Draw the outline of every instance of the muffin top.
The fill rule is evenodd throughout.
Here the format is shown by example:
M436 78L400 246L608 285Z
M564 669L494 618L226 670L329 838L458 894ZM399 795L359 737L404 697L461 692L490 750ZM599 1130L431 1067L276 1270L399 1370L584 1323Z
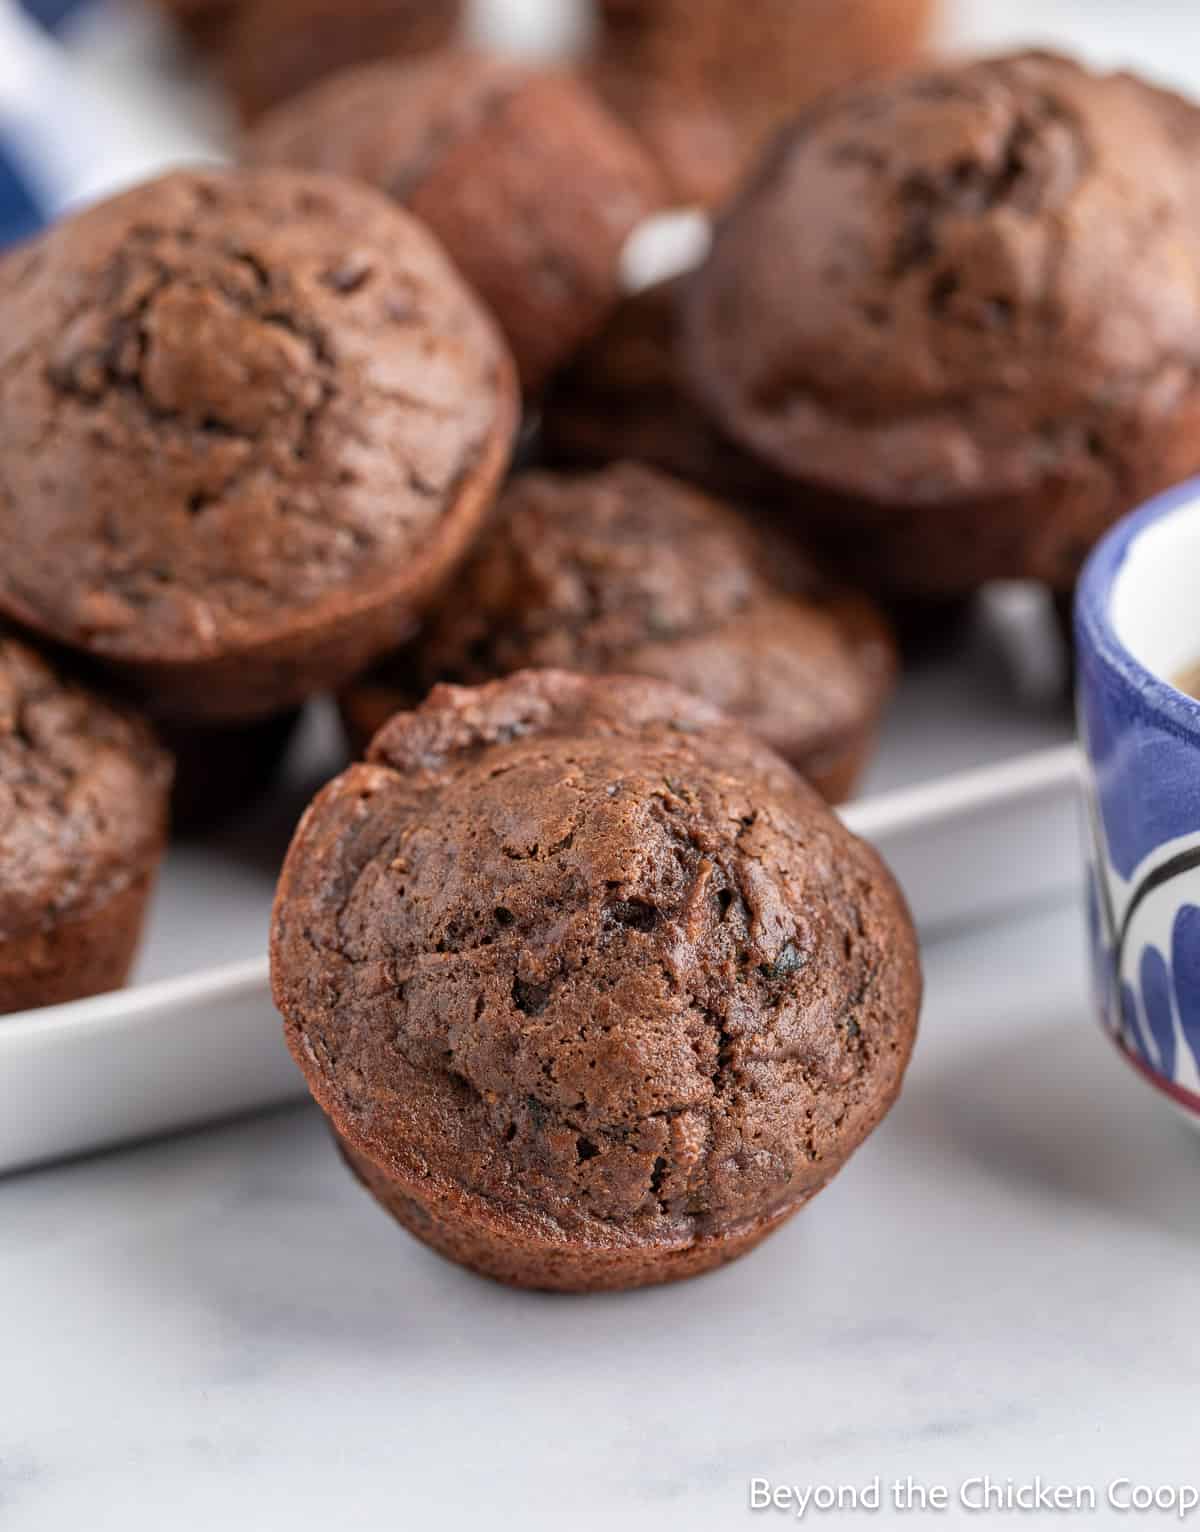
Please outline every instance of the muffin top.
M827 605L812 567L795 563L790 571L737 513L677 480L638 464L621 462L597 473L573 476L531 471L516 477L502 496L487 531L420 636L385 667L414 703L439 680L474 685L530 666L651 676L673 682L719 705L795 761L821 754L874 716L891 679L891 653L882 625L861 645L841 607Z
M144 723L61 679L31 648L0 630L0 941L26 935L81 914L123 889L160 851L165 834L171 771L169 759Z
M666 198L660 178L642 148L581 80L564 71L533 69L494 55L450 50L413 61L372 66L339 75L269 115L247 139L246 154L253 163L331 169L366 180L406 205L434 231L470 283L490 306L512 347L525 387L534 391L601 322L620 297L620 255L630 232Z
M188 661L239 652L419 585L437 562L442 539L479 514L478 479L498 476L510 446L516 386L503 341L428 234L376 192L328 177L284 172L191 171L151 182L66 220L0 267L0 527L6 552L0 572L0 607L34 630L119 660Z
M422 1195L465 1200L482 1213L599 1244L686 1243L802 1201L832 1175L894 1098L914 1036L920 985L915 939L901 898L876 853L853 837L779 758L704 703L654 681L527 672L478 689L439 687L417 711L397 716L376 738L367 763L353 766L319 794L298 829L279 885L272 930L273 985L292 1049L318 1100L348 1142Z
M1195 164L1200 112L1128 75L1096 76L1063 57L1026 54L940 68L833 97L786 132L719 228L711 258L688 287L681 337L690 381L727 430L786 473L885 502L937 502L981 495L1021 493L1064 474L1105 488L1120 484L1146 435L1168 421L1192 385L1200 350L1200 202Z

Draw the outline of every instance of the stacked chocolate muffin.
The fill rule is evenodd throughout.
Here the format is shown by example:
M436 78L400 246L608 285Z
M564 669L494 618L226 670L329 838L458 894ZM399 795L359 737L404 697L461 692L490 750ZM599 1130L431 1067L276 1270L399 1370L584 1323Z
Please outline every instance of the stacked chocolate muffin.
M165 834L171 770L148 725L127 714L139 706L177 753L176 818L210 820L261 786L286 742L294 710L313 693L343 684L412 626L471 544L506 467L518 418L516 371L495 327L424 229L385 199L351 182L282 172L176 173L72 217L0 265L0 527L7 551L0 577L0 617L55 656L56 670L14 641L0 649L0 805L7 854L0 858L0 1006L10 1009L74 997L119 983L127 971ZM78 689L75 673L120 699L114 704Z
M625 462L593 474L565 475L531 472L514 477L465 567L413 640L343 692L343 709L354 744L361 750L394 712L416 705L439 681L474 686L531 667L656 677L704 697L779 750L832 802L848 796L867 761L893 677L896 659L887 624L868 601L833 586L789 548L785 560L728 507L646 466Z
M947 596L971 591L988 579L1033 577L1068 592L1090 548L1112 521L1159 489L1200 470L1200 182L1195 171L1200 115L1196 108L1129 75L1095 76L1065 58L1033 53L934 69L834 97L785 132L719 225L712 254L688 285L680 307L680 367L693 395L719 428L795 488L798 520L871 586L901 595Z
M619 266L623 245L640 222L663 205L667 196L655 168L634 139L582 82L562 72L532 69L493 55L450 51L412 62L375 65L335 77L269 114L246 140L246 157L255 164L337 172L372 184L412 211L433 230L459 268L490 306L514 351L525 390L533 394L603 322L620 297Z

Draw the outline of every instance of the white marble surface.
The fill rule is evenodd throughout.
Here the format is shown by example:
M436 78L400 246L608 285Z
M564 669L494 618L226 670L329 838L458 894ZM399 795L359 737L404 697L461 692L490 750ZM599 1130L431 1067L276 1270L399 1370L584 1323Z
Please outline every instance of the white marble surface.
M1200 1257L1200 1141L1127 1072L1087 1017L1078 913L1059 908L932 948L924 1030L901 1105L830 1190L755 1256L690 1286L578 1301L507 1292L447 1266L409 1240L350 1182L312 1109L297 1110L0 1183L0 1526L9 1532L271 1529L638 1529L786 1524L777 1512L752 1518L746 1503L750 1475L807 1484L912 1476L953 1486L974 1474L1100 1486L1123 1474L1158 1485L1200 1478L1195 1442L1200 1365L1196 1267ZM855 1524L851 1512L811 1520Z
M0 1183L0 1528L5 1532L163 1532L456 1529L722 1528L793 1521L746 1508L750 1476L806 1485L914 1477L952 1490L971 1475L1096 1488L1125 1476L1157 1487L1200 1478L1196 1424L1200 1414L1200 1142L1125 1071L1088 1019L1078 913L1062 908L945 942L928 951L929 996L921 1041L900 1106L836 1184L753 1258L689 1286L615 1298L562 1301L498 1290L435 1260L388 1222L343 1172L312 1109L288 1112ZM1000 46L1027 37L1083 48L1099 62L1137 63L1171 82L1200 84L1200 28L1193 0L960 0L952 37ZM978 1520L955 1510L902 1522L954 1526ZM858 1516L810 1513L808 1523L857 1524ZM1169 1524L1166 1516L1116 1518L1121 1525Z

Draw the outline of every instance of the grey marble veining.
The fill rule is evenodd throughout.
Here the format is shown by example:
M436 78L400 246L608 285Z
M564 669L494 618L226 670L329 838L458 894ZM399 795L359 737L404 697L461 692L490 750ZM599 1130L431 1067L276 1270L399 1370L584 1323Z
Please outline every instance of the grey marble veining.
M1155 1484L1194 1477L1200 1362L1196 1269L1200 1256L1200 1141L1127 1072L1088 1018L1078 913L1064 908L944 942L928 952L929 997L919 1046L901 1105L833 1186L754 1257L688 1286L578 1301L512 1293L455 1270L416 1246L367 1200L341 1167L314 1110L290 1111L0 1183L0 1290L4 1360L0 1402L0 1526L22 1532L85 1528L435 1528L723 1528L743 1524L751 1475L788 1483L863 1483L876 1474L955 1484L972 1474L1100 1485L1123 1472Z

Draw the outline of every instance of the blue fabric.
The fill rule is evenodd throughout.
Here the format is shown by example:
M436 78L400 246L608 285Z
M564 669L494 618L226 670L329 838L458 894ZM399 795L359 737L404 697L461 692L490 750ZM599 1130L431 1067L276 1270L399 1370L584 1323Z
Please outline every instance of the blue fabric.
M0 138L0 248L10 245L36 232L44 223L44 216L24 178L5 152L3 142Z
M55 30L74 12L80 9L89 0L18 0L24 10L36 20L50 30Z
M22 168L20 159L5 140L3 119L0 119L0 250L36 232L46 222L47 210L41 207L28 175ZM17 0L25 12L46 29L53 32L93 0Z

